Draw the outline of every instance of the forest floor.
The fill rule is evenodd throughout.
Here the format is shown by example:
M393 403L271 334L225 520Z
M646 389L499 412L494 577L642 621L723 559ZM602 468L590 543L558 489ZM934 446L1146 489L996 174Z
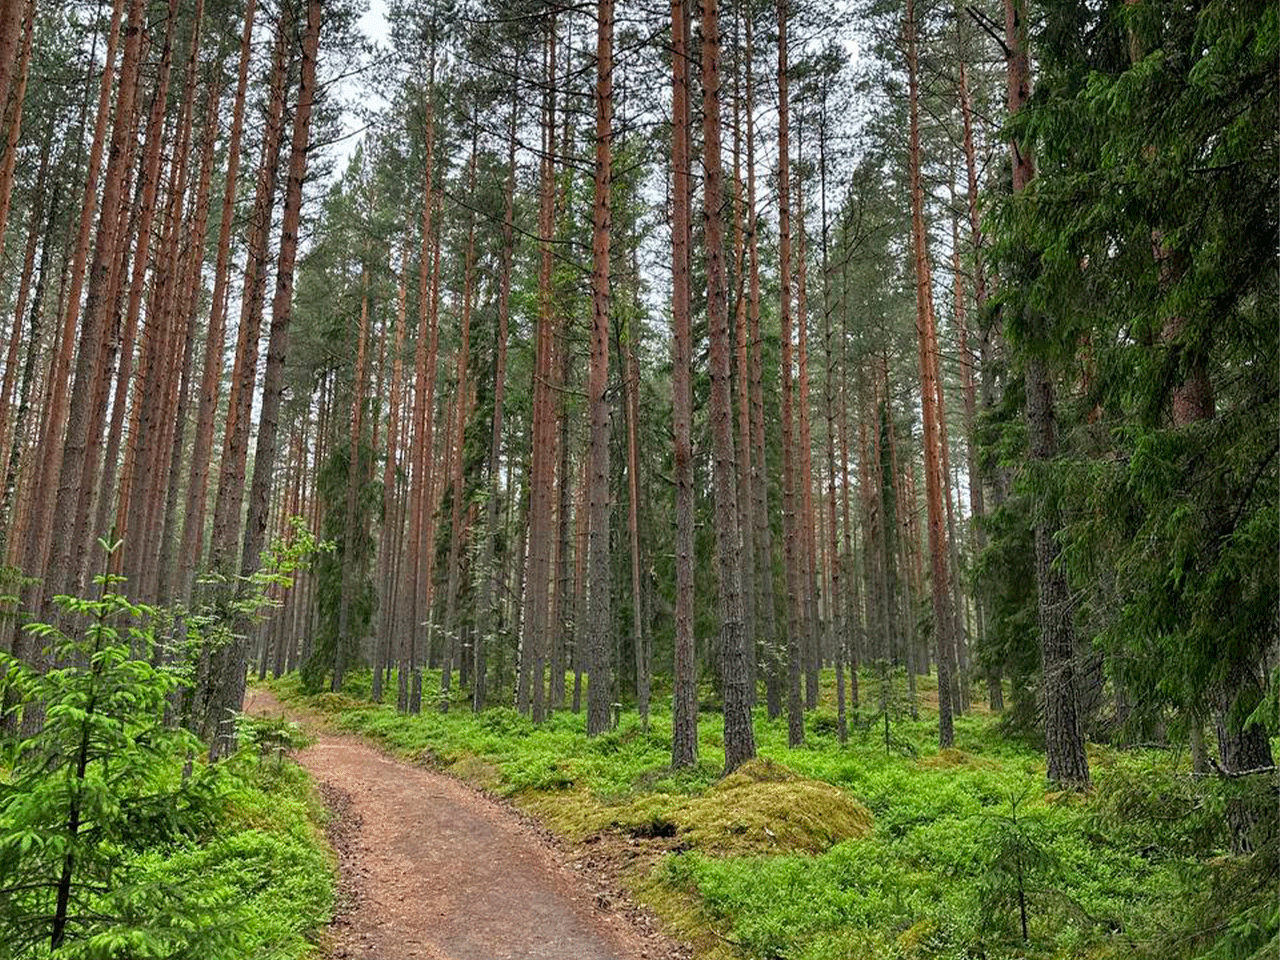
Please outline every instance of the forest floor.
M1213 836L1214 804L1199 796L1184 754L1168 750L1088 745L1096 788L1084 798L1047 789L1044 753L979 700L955 721L956 747L938 750L934 678L919 677L919 718L911 718L900 676L860 675L864 704L850 715L848 743L838 741L832 672L824 671L818 707L807 714L804 746L789 748L786 718L754 713L759 758L723 776L722 719L710 694L699 715L699 763L679 772L670 768L671 717L661 694L647 725L631 712L607 733L587 739L580 715L559 710L541 724L499 705L475 716L458 690L411 716L369 699L370 674L351 673L344 693L308 693L294 674L254 687L255 704L305 719L321 741L299 758L324 783L350 838L337 840L362 902L337 925L342 957L618 957L789 960L956 960L982 955L993 960L1125 960L1200 956L1188 945L1165 949L1180 929L1205 929L1204 905L1213 901L1220 843L1188 844L1190 834ZM431 951L382 953L363 947L393 935L400 916ZM553 905L552 921L530 912L537 899ZM1019 925L1019 900L1028 908L1027 934ZM435 672L424 676L423 691L439 688ZM584 949L559 936L587 936ZM657 928L684 944L661 940Z
M331 957L367 960L640 960L680 958L685 951L658 935L649 919L628 904L605 868L594 874L595 860L562 849L519 814L458 779L393 758L357 736L330 733L313 716L291 704L287 709L269 690L252 687L245 711L260 716L286 716L300 722L315 741L296 758L318 783L331 815L329 831L340 865L340 898L332 932Z

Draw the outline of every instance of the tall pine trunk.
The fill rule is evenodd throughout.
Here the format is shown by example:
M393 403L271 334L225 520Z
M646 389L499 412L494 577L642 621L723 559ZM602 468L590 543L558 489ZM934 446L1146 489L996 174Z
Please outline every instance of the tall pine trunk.
M257 571L266 540L269 507L272 498L276 469L280 409L283 396L285 364L292 310L294 278L304 185L310 139L310 123L317 91L317 63L322 16L322 0L309 0L301 49L299 93L294 109L289 165L283 210L270 329L266 354L254 462L240 563L241 576L248 577ZM239 711L243 705L245 664L235 664L234 689L229 692L230 703ZM247 631L251 625L244 623L241 629Z
M282 134L288 55L289 18L286 11L279 19L272 61L268 110L254 202L249 228L248 249L241 306L239 330L231 380L221 462L215 500L210 561L211 568L227 574L238 558L251 416L259 355L259 340L267 276L268 240L274 207Z
M845 653L847 646L846 628L842 618L846 608L842 598L842 564L838 548L836 446L837 423L835 398L837 374L834 338L832 289L833 285L829 259L826 190L826 135L827 131L826 94L824 89L820 118L819 145L822 298L825 369L824 405L826 420L826 451L828 516L826 550L830 581L830 590L827 601L829 647L834 658L836 683L838 738L842 744L847 738L847 722L845 702Z
M737 423L735 450L737 456L739 528L742 545L741 551L744 630L748 695L750 705L755 706L757 690L757 604L759 597L756 572L754 473L752 463L750 337L746 281L747 265L744 183L742 177L742 135L740 86L742 69L741 47L737 33L737 11L735 12L733 95L733 217L734 239L732 272L734 285L733 307L734 329L736 337L734 374Z
M777 10L779 35L777 80L778 92L778 183L779 187L780 311L784 528L785 556L785 574L787 582L787 690L788 742L791 747L798 747L804 741L803 697L801 681L803 652L801 635L799 571L801 546L798 542L796 507L796 455L794 439L791 262L789 142L789 110L787 40L788 0L777 0Z
M501 571L495 561L495 545L499 535L498 522L499 471L502 445L512 270L514 255L514 208L517 167L515 150L518 119L518 89L513 85L508 132L508 167L503 228L503 239L495 347L493 403L490 444L487 464L488 490L485 499L485 520L480 561L481 593L476 606L478 622L474 640L475 665L473 691L473 708L477 713L486 707L487 687L487 648L491 639L496 649L498 620L495 602L501 591ZM509 560L512 554L509 549L505 557ZM508 483L507 494L512 492Z
M803 123L805 114L801 110L797 133L796 217L795 226L796 248L796 350L797 370L795 403L797 412L799 434L795 481L798 487L798 547L800 554L800 568L797 574L801 599L799 614L802 619L802 655L804 667L804 696L806 709L816 708L819 699L820 641L821 634L817 605L818 596L812 461L813 457L809 397L807 284L807 238L804 198Z
M179 559L178 591L183 598L190 599L197 564L202 553L212 444L221 380L231 253L231 240L240 157L256 0L247 0L241 37L237 86L227 147L227 158L210 311L203 356L199 398L192 446Z
M77 316L81 316L80 352L75 371L76 383L88 386L102 333L108 284L115 251L115 236L126 168L127 143L132 132L146 7L140 0L131 0L128 21L123 32L124 45L116 103L116 114L103 177L101 202L96 204L98 167L104 146L118 14L114 12L96 124L69 291L66 297L60 344L51 369L51 391L41 443L43 455L28 532L23 567L27 575L44 579L29 588L27 610L46 620L49 602L62 585L61 570L47 570L50 545L56 552L69 537L62 530L71 518L65 515L58 522L60 536L51 534L56 515L71 512L55 510L55 504L69 502L62 481L63 468L82 469L83 438L73 452L63 431L71 422L68 410L68 387ZM95 209L99 210L99 226L85 307L80 313L80 295L86 268L90 232ZM70 403L76 407L76 423L69 432L87 434L88 399L77 400L73 391ZM39 722L38 708L31 711L31 723L24 712L24 728ZM78 493L79 475L75 477L74 491Z
M702 0L702 68L705 189L704 204L711 394L710 416L712 429L714 518L719 597L725 769L729 773L756 754L748 683L742 596L742 571L731 389L731 337L728 314L722 208L723 175L721 155L720 79L719 74L720 45L717 0Z
M461 650L460 627L456 614L462 562L463 514L462 504L465 494L465 439L469 388L468 375L475 250L475 218L472 212L468 217L467 242L465 256L463 302L460 328L455 389L458 400L454 439L451 509L451 530L448 559L446 603L444 626L447 644L441 678L440 708L443 713L448 711L452 669L457 652ZM476 154L478 132L477 117L473 117L471 155L469 163L469 207L474 209Z
M592 317L588 400L590 417L589 460L589 534L587 618L586 629L589 673L587 735L596 735L608 729L610 718L613 629L609 544L610 524L610 415L607 396L609 367L611 199L611 158L614 9L613 0L597 0L594 191L592 245Z
M347 649L358 651L359 638L354 636L351 610L356 575L355 544L358 538L356 528L363 472L360 459L366 384L366 358L368 339L370 304L368 270L366 266L362 272L362 298L353 379L348 457L348 466L343 533L344 542L341 554L341 580L337 629L333 658L331 691L341 691L348 665Z
M539 213L540 254L538 280L538 307L530 443L528 559L525 575L523 629L516 705L523 712L531 712L536 723L542 721L545 702L545 652L548 646L548 586L551 575L552 551L552 518L554 487L554 407L551 385L555 367L555 300L553 291L555 214L556 74L556 23L553 15L546 23L547 38L544 53L546 84L543 95L542 114L543 159L540 172Z
M672 767L691 766L697 762L697 667L692 622L694 591L693 559L694 545L694 503L691 428L692 415L691 386L690 246L690 189L688 23L688 0L672 0L672 74L673 78L672 185L672 399L674 446L673 453L675 492L675 614Z
M780 716L782 708L782 674L777 639L777 624L774 588L774 552L770 519L763 388L763 340L760 327L760 310L761 306L756 201L753 42L753 18L748 14L745 25L746 96L747 132L746 136L749 315L751 350L750 388L751 440L753 450L751 459L754 535L753 543L758 553L754 566L757 578L761 651L765 658L767 714L771 720Z
M435 200L433 154L434 146L434 86L435 54L433 48L426 95L424 132L425 150L418 285L419 309L415 348L415 368L412 442L409 447L410 465L408 552L402 571L399 633L401 638L398 674L398 708L416 714L420 701L420 655L418 647L419 625L426 608L420 601L423 564L422 547L432 440L437 332L431 307L431 268L433 248L432 218Z
M922 399L924 458L928 521L928 536L932 578L931 590L934 634L937 650L939 706L939 743L944 748L954 744L950 670L953 620L950 609L947 548L942 484L946 482L940 461L939 415L936 357L934 353L932 285L928 258L920 152L917 29L914 0L908 0L906 14L907 59L909 88L910 131L909 140L909 170L912 214L912 240L916 287L916 319Z
M637 439L639 373L636 359L635 328L636 319L634 315L628 320L628 327L621 351L623 398L627 436L628 514L628 529L630 552L634 662L636 674L636 693L637 709L646 728L648 724L650 689L649 667L645 631L643 594L641 580L641 556L639 514L640 506L640 493Z

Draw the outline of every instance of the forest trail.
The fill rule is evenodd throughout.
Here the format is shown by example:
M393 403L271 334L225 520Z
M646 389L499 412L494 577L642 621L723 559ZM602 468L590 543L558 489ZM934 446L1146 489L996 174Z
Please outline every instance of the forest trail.
M534 830L496 803L454 779L396 760L357 738L329 733L307 725L316 742L298 754L297 760L316 778L335 817L331 830L340 862L342 899L337 912L331 957L375 960L635 960L658 956L630 929L627 919L595 908L596 893L556 860L552 849ZM267 690L250 689L245 711L256 714L306 719L287 709Z

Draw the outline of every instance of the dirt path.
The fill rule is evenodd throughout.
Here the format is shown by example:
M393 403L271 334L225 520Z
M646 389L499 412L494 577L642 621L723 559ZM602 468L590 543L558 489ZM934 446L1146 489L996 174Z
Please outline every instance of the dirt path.
M316 778L334 815L332 831L342 873L342 903L334 927L334 957L367 960L654 960L667 954L634 930L626 917L597 907L597 894L557 860L553 848L513 813L454 779L395 760L359 739L312 729L317 742L299 754L299 762ZM289 713L269 691L252 689L245 709L260 715Z

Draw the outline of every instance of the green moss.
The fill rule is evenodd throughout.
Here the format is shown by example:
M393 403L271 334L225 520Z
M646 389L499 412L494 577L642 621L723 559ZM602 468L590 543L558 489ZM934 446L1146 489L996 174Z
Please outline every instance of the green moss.
M550 792L542 790L529 790L515 795L513 799L519 807L545 824L556 833L574 841L580 841L609 827L611 823L609 808L594 797L585 789Z
M873 815L844 790L830 784L803 778L768 760L756 762L726 778L706 795L690 800L676 815L682 837L695 847L715 853L738 854L753 852L821 852L842 841L864 837L872 831Z
M563 792L529 791L517 796L519 805L569 838L580 840L610 828L643 838L674 838L678 845L719 855L765 852L820 852L841 841L868 835L874 819L868 809L836 786L804 778L771 760L758 760L721 781L703 795L685 796L668 793L644 793L625 802L608 803L580 788Z
M1038 939L1028 957L1082 957L1110 943L1152 942L1177 906L1185 860L1179 854L1151 857L1149 831L1099 827L1108 780L1123 775L1151 785L1150 765L1168 764L1166 752L1110 751L1097 770L1098 789L1089 799L1045 797L1044 754L1001 733L998 720L977 711L955 718L956 747L937 751L937 717L928 710L935 683L921 681L922 717L896 721L893 735L916 753L885 755L880 734L849 715L849 743L840 745L830 719L833 679L827 672L820 713L808 717L804 747L788 748L786 719L769 720L761 706L754 717L759 757L722 780L721 716L705 710L699 717L700 762L690 770L670 770L671 715L657 699L647 729L625 712L619 729L587 739L581 714L557 713L538 726L510 709L497 708L477 717L464 708L404 717L392 706L356 701L367 675L354 674L350 698L324 697L324 724L371 738L391 752L441 768L508 797L553 831L576 841L612 831L636 838L636 850L663 857L654 873L638 879L638 896L656 910L674 934L694 942L703 958L787 958L791 960L952 960L983 955L995 960L1018 957L1019 944L994 944L981 930L976 906L984 879L986 828L1012 796L1026 796L1044 823L1062 873L1053 892L1054 914L1034 917ZM272 689L305 707L317 703L284 680ZM429 673L423 686L436 690L436 676Z
M925 917L910 926L897 937L896 946L901 956L906 960L914 960L926 957L928 948L932 946L932 941L938 930L939 924L935 917Z
M487 791L493 791L499 787L501 780L501 771L496 765L480 757L472 756L463 756L445 768L447 773Z
M740 960L742 954L710 925L701 899L694 889L665 881L660 870L638 882L632 891L638 902L650 909L659 919L668 934L692 946L696 960Z

